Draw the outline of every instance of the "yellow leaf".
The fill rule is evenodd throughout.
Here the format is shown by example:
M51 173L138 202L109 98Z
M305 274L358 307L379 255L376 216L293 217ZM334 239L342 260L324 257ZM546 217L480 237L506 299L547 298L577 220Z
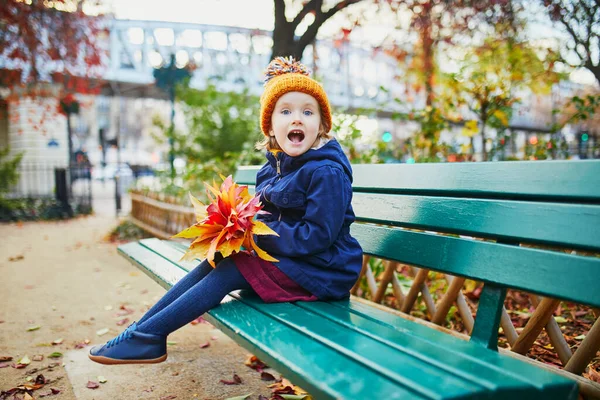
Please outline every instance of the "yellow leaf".
M264 260L274 262L278 262L279 260L274 258L267 253L263 250L259 248L257 244L254 241L252 235L249 235L250 239L250 243L252 247L255 251L258 256L259 257Z
M212 240L212 238L206 238L208 239L194 241L190 246L188 250L181 259L180 261L190 261L196 259L196 258L201 259L205 259Z
M219 234L216 238L211 241L210 246L206 255L206 259L213 268L216 266L214 262L215 253L220 241L227 231L223 230Z
M465 122L464 126L462 130L462 135L464 136L471 137L477 134L478 132L478 125L476 120L470 120L466 122Z
M206 210L206 206L194 197L190 192L189 194L190 200L194 208L196 214L196 218L197 222L199 222L205 218L207 214Z
M252 233L258 235L274 235L279 236L279 235L264 223L256 220L252 222L253 226L251 230Z
M500 110L496 110L494 113L494 116L499 119L504 126L507 126L509 121L507 116L504 112Z

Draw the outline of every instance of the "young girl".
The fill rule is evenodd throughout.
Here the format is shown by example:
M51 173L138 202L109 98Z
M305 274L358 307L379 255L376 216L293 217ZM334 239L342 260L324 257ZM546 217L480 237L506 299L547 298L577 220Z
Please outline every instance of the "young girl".
M347 298L361 270L362 252L360 245L350 234L350 226L355 218L351 205L352 191L352 173L350 164L337 141L328 134L331 128L331 112L328 98L321 85L309 77L306 67L290 58L279 57L271 62L266 71L264 92L261 98L261 129L266 138L258 146L266 149L268 162L258 171L256 189L268 214L259 215L258 219L265 223L280 236L255 235L255 240L259 247L280 261L272 263L244 253L238 253L218 261L214 269L205 260L172 287L142 318L106 344L92 348L88 357L94 361L104 364L156 363L166 360L166 339L168 335L218 305L229 292L239 289L252 289L266 302L333 300Z

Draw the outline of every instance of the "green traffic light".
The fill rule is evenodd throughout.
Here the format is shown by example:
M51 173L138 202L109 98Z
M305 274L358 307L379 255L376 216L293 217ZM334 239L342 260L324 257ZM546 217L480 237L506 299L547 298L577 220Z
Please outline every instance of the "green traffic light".
M589 137L590 136L586 133L585 133L583 134L582 134L581 138L582 142L584 142L588 141Z

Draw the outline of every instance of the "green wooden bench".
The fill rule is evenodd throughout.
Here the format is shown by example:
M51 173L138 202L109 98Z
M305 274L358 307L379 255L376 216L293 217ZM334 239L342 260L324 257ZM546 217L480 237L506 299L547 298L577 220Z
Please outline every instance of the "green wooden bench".
M209 312L208 319L238 343L319 399L576 399L579 386L575 380L497 351L498 332L507 287L600 308L600 259L591 253L600 253L600 161L538 161L532 162L431 164L354 165L354 207L357 217L352 232L368 255L454 275L457 279L468 278L485 282L470 340L466 341L368 303L353 296L350 301L266 304L250 293L232 293L220 306ZM149 239L119 246L119 252L167 289L197 264L178 261L186 247L182 243ZM241 167L234 178L238 183L253 185L258 167ZM596 333L589 343L597 349L598 339Z

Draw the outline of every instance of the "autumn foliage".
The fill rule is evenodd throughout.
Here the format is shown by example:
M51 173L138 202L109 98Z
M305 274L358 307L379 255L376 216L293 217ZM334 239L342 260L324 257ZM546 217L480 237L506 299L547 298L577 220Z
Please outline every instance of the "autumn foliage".
M262 222L254 220L254 216L260 213L264 213L258 197L250 195L247 186L241 186L233 182L232 176L228 176L217 190L216 184L210 185L205 182L206 192L211 202L207 207L190 194L190 198L195 210L197 223L174 236L174 238L195 238L181 260L206 259L214 267L214 258L218 251L224 258L234 253L242 251L242 246L247 251L255 250L257 256L268 261L278 261L257 246L252 235L278 235Z

